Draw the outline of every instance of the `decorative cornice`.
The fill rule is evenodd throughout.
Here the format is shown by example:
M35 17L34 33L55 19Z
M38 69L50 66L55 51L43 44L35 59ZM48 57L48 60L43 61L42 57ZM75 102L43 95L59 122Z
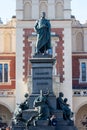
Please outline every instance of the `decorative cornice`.
M87 98L87 89L73 89L73 96L79 97L80 96L86 96Z
M4 56L2 57L6 56L4 57L9 56L16 56L16 53L0 53L0 56Z
M72 56L87 56L87 52L72 52Z

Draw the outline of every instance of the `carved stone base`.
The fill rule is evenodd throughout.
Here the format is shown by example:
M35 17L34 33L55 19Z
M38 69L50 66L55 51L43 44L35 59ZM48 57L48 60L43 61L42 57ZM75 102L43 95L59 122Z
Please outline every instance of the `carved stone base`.
M44 126L42 127L47 126L49 125L49 120L39 120L36 122L37 126L42 126L40 127Z
M22 115L23 119L28 120L32 117L37 115L38 113L38 112L34 110L36 109L29 109L24 111L23 111Z
M54 110L52 114L55 115L55 116L58 122L60 119L60 121L63 120L63 111L61 110Z
M59 125L58 123L58 126L44 126L46 125L42 126L44 125L40 126L42 125L38 126L29 126L28 128L21 126L23 127L19 126L21 127L17 126L15 126L15 127L11 129L13 130L76 130L78 129L74 126L64 125Z
M12 130L77 130L77 129L74 125L73 120L72 122L64 120L63 117L63 112L60 110L57 110L53 111L53 116L54 114L56 118L56 122L57 121L55 126L54 126L51 124L50 124L49 120L39 120L35 122L36 127L35 125L34 127L34 122L32 122L30 126L26 127L25 123L22 123L22 122L13 126L12 125ZM37 114L37 110L36 112L34 109L28 109L30 110L23 111L23 117L26 121L27 120L31 117Z
M39 126L37 126L35 127L31 126L27 129L30 130L55 130L55 127L51 126L41 126L43 127Z

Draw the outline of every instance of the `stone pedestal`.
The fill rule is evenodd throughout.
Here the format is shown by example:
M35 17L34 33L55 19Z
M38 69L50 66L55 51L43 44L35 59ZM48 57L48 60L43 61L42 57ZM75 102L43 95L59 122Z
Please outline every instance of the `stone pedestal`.
M29 130L77 130L76 127L67 125L60 125L58 126L35 126L37 127L31 126L27 129Z
M63 111L61 110L54 110L52 114L56 116L57 121L62 121L63 119Z
M34 127L30 126L28 130L55 130L55 127L51 126L42 126L44 127L38 126Z
M22 117L23 119L27 120L34 116L35 116L39 113L34 109L29 109L24 111L23 110Z
M73 125L69 125L67 121L61 120L57 121L57 125L56 126L52 126L48 125L48 122L43 120L41 120L37 122L37 126L32 126L34 125L27 127L24 125L16 125L11 129L14 130L77 130L77 128Z
M39 94L40 92L41 89L43 92L46 92L48 89L52 95L53 93L53 79L52 81L53 73L53 66L55 62L55 58L47 58L49 57L45 58L44 56L42 57L40 57L36 58L38 57L34 58L36 57L30 59L30 61L32 65L32 94Z
M34 56L34 57L30 59L30 61L32 65L32 92L29 99L29 107L32 108L33 108L33 102L36 97L40 94L40 90L42 90L43 93L47 93L49 90L49 99L48 97L51 106L56 109L56 98L53 91L53 66L55 62L55 58L49 57L49 54L48 56L42 55L37 56L38 55Z

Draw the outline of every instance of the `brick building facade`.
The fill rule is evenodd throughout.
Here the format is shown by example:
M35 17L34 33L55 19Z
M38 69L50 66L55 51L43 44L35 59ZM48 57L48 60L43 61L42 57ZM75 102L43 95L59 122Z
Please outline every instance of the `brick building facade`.
M35 46L37 38L34 29L34 25L36 20L40 18L40 15L42 11L46 11L46 16L49 20L50 18L51 26L51 41L53 53L53 57L56 57L56 62L54 66L53 73L53 82L54 92L57 98L59 92L63 92L64 93L64 97L67 97L69 101L68 101L71 107L74 112L74 118L76 125L77 126L79 130L86 130L87 125L83 125L87 118L87 63L87 23L83 24L83 25L78 21L77 21L73 15L71 18L71 0L18 0L20 1L16 1L16 15L17 19L16 24L16 29L14 24L15 19L14 19L6 25L1 25L0 28L0 33L1 37L0 38L1 42L0 55L0 71L1 71L3 67L3 73L6 68L6 74L8 71L8 78L3 77L4 81L5 80L10 82L4 83L0 83L0 90L1 96L0 101L0 105L5 108L6 111L10 110L9 111L8 115L10 114L9 120L10 119L15 108L16 103L21 103L24 99L24 94L27 92L31 93L31 75L32 77L31 70L31 65L29 61L29 58L31 58L35 52ZM11 39L7 38L4 37L5 41L5 42L1 39L3 34L6 35L8 30L10 33ZM9 44L10 39L11 40L11 44ZM5 50L3 46L3 45L5 44ZM8 43L8 46L4 43ZM15 48L15 44L16 46L16 51ZM3 79L1 78L0 78L1 81ZM15 98L16 95L16 100ZM6 100L1 100L4 99ZM6 122L5 118L4 119Z
M0 26L0 117L1 117L3 122L7 124L10 124L11 120L15 107L15 93L16 79L15 81L16 75L15 67L16 57L15 49L16 41L16 19L13 17L11 21L6 24L1 23Z

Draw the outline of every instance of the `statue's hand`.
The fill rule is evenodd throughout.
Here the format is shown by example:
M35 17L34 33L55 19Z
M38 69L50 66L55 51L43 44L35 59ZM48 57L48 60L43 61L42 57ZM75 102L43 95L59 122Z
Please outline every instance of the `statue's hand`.
M38 20L37 20L35 25L38 25Z

